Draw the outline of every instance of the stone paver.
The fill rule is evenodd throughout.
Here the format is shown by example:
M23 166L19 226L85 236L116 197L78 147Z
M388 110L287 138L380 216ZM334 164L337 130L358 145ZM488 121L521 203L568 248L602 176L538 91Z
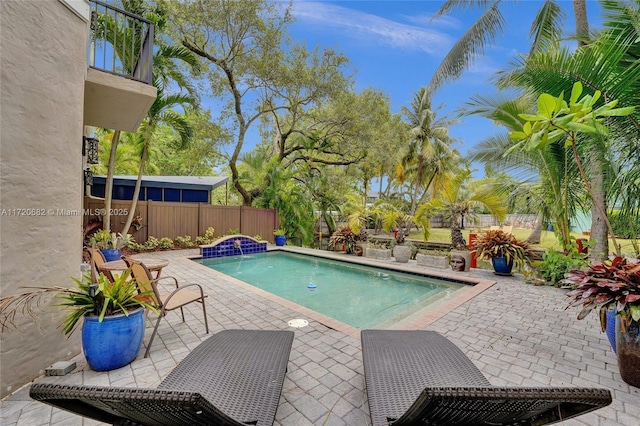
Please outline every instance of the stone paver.
M438 331L454 342L481 370L493 385L522 386L579 386L611 388L614 400L611 406L560 424L567 425L640 425L640 390L623 383L617 368L617 360L599 326L596 314L578 322L576 310L566 310L565 290L525 284L522 276L496 277L488 271L475 270L458 276L496 281L495 286L484 285L484 290L470 299L460 298L456 308L439 306L443 316L432 314L396 326L403 328L424 328ZM279 426L322 425L369 425L369 419L358 330L343 325L311 311L195 264L186 257L198 255L197 249L156 253L143 255L170 259L170 264L162 274L176 276L180 282L196 282L205 285L208 318L212 332L236 328L259 329L289 329L287 322L295 318L306 318L310 325L295 330L295 338L275 424ZM190 351L206 338L200 307L186 307L187 323L183 325L178 314L171 313L162 321L149 358L141 358L144 352L130 365L114 371L100 373L91 371L81 355L75 358L79 368L65 377L39 377L35 382L155 387ZM4 426L61 425L95 425L99 423L29 400L27 386L0 402L0 424ZM441 275L443 271L419 267L413 262L401 266L392 262L363 260L413 270L422 270ZM152 329L149 323L145 343Z

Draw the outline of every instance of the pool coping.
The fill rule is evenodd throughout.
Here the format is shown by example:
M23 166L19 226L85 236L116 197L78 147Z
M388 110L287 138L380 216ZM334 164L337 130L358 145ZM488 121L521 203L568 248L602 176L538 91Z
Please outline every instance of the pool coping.
M344 253L327 251L291 246L273 246L269 245L267 252L281 251L315 256L345 262L370 266L401 272L437 278L469 285L469 289L456 295L445 301L433 305L430 311L406 322L400 321L396 323L397 327L391 326L390 328L403 330L424 329L453 310L463 305L495 284L496 281L470 276L468 272L447 272L424 266L419 266L413 261L406 263L348 255ZM352 326L266 291L210 268L197 262L191 262L198 267L208 271L217 278L222 279L261 297L269 300L294 311L327 327L341 332L359 340L361 329ZM202 256L189 256L184 259L193 260L201 259Z

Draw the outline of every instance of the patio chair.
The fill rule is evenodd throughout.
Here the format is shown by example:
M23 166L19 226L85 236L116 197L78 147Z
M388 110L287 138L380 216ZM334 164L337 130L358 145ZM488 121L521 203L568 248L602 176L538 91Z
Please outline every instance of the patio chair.
M30 396L35 400L102 422L121 425L273 425L278 406L294 335L293 331L263 330L224 330L210 337L198 346L179 363L156 389L92 386L77 386L57 384L33 384L30 389Z
M461 350L446 338L434 331L394 330L362 330L361 335L365 380L371 417L373 426L392 425L543 425L565 420L608 405L613 401L609 390L593 388L550 388L494 387Z
M107 277L110 282L114 282L114 279L110 271L100 271L99 266L107 262L103 255L99 250L92 248L86 248L90 256L91 262L91 274L92 282L97 282L98 275L101 273Z
M206 312L206 307L204 301L205 295L201 285L195 283L180 285L175 277L168 276L154 279L148 268L140 261L132 258L123 256L126 266L131 269L131 274L133 278L137 282L140 292L152 290L154 302L160 311L145 353L144 358L148 357L151 347L161 320L168 312L176 309L180 309L183 323L185 319L183 307L193 302L197 302L201 303L203 312L205 328L207 334L209 333L208 322ZM163 280L171 280L175 285L175 289L170 293L161 293L157 283ZM196 292L192 289L197 288Z

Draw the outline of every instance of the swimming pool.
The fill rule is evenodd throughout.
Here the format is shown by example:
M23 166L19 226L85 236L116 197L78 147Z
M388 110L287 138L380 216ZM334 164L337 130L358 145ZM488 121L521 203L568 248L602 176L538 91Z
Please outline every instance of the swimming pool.
M417 275L300 254L277 251L260 254L195 260L205 266L357 328L367 328L380 327L395 323L425 309L431 304L449 299L471 286L463 284Z

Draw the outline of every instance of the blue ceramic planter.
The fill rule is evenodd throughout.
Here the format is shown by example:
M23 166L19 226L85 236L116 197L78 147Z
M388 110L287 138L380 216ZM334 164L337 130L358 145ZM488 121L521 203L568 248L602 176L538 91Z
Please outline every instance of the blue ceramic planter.
M615 315L613 310L606 310L606 334L615 354L616 352L616 319L617 315Z
M286 236L282 236L278 235L279 236L275 236L275 242L277 246L284 246L286 242Z
M144 334L144 309L141 308L131 312L126 316L122 314L111 316L105 316L103 321L99 322L97 316L85 316L82 331L82 341L83 351L89 365L94 371L106 371L116 369L126 365L135 359L141 346Z
M494 268L495 274L500 275L504 275L508 276L512 275L512 270L513 262L507 262L507 257L498 257L496 258L492 258L492 263Z
M103 249L99 251L104 255L105 259L107 262L111 261L120 260L121 256L121 251L118 249Z

